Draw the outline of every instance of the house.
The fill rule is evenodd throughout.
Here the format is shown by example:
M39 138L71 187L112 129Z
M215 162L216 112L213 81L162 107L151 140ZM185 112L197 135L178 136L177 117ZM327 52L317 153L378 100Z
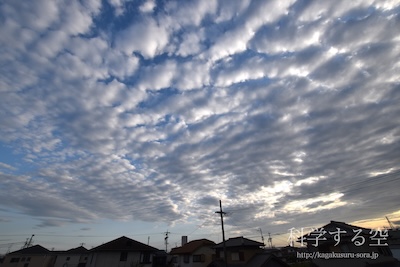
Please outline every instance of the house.
M226 241L225 244L227 256L227 266L230 267L288 267L288 265L280 259L274 255L263 249L264 244L259 242L242 237L237 237L235 238L231 238ZM216 251L216 259L209 264L208 267L225 267L224 256L224 243L220 243L213 247Z
M318 267L326 267L342 265L357 267L372 266L400 266L400 264L393 256L388 244L389 235L387 231L376 229L370 229L354 226L343 222L331 221L330 223L314 230L309 233L299 238L298 242L306 243L309 253L316 255L312 260L313 266ZM298 258L304 258L305 252L298 254Z
M89 255L89 250L88 250L82 246L75 248L65 251L51 252L56 255L55 261L53 267L86 267L87 260Z
M155 248L124 236L121 237L101 245L90 250L90 253L86 267L131 267L135 266L146 267L152 267L153 258L159 250Z
M215 246L214 242L206 239L194 240L186 243L187 239L182 238L182 247L173 248L170 253L173 257L174 267L206 267L212 260L214 252L213 246Z
M395 258L398 260L400 260L400 230L398 229L389 229L388 233L389 233L388 243L389 249L390 249L393 256Z
M54 262L55 256L47 249L39 245L36 245L16 251L10 253L5 256L3 262L1 266L4 267L52 267Z
M225 241L226 253L227 253L226 258L229 265L234 264L232 265L242 264L248 262L255 254L263 252L262 248L265 244L255 241L242 237L237 237L235 238L230 238ZM216 252L216 261L224 260L224 246L223 242L218 244L214 248ZM215 265L210 265L211 267Z

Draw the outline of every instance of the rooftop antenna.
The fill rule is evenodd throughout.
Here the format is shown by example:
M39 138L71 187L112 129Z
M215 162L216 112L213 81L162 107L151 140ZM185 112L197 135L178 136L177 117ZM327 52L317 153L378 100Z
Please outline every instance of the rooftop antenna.
M269 238L268 236L268 242L270 246L271 249L273 247L272 242L272 238L270 233L268 233Z
M30 238L30 240L28 237L21 249L24 249L32 246L33 242L33 238L34 234L33 233L31 237Z
M262 242L264 245L265 247L264 237L262 231L262 229L260 228L257 230L260 232L261 236Z

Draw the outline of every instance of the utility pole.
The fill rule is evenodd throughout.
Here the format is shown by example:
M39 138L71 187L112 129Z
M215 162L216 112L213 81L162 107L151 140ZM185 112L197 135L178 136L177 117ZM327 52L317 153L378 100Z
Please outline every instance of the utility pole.
M223 249L224 257L225 267L227 267L227 255L226 251L225 236L224 228L223 215L227 214L222 210L222 204L221 200L219 200L220 210L221 211L217 211L214 213L220 214L222 230L223 244Z
M165 242L166 250L165 250L168 254L168 249L167 251L168 245L168 239L169 237L168 236L170 232L167 230L167 232L165 232Z

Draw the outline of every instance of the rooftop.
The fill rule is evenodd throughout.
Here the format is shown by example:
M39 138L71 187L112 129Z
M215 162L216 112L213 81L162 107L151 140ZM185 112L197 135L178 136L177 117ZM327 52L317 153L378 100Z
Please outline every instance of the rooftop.
M215 244L215 242L205 239L201 239L199 240L195 240L191 241L180 247L174 248L172 249L170 253L173 254L190 254L194 252L199 248L205 246L214 246Z
M158 251L158 249L134 240L124 236L121 237L91 249L91 251L145 251L154 252Z

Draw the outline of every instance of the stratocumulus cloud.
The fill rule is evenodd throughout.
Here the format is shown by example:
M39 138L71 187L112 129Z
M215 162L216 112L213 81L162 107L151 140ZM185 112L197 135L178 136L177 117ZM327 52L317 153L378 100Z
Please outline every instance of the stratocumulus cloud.
M36 1L6 1L1 4L0 52L0 144L2 148L0 167L0 202L2 206L41 220L40 228L80 222L91 222L101 219L154 221L179 223L189 220L209 220L204 215L216 208L220 198L233 212L227 221L233 228L244 223L253 227L261 225L272 227L325 223L327 218L347 221L381 217L397 209L389 203L399 203L398 189L400 150L400 7L397 1L214 1L192 1L182 4L175 1L86 1L58 2Z

